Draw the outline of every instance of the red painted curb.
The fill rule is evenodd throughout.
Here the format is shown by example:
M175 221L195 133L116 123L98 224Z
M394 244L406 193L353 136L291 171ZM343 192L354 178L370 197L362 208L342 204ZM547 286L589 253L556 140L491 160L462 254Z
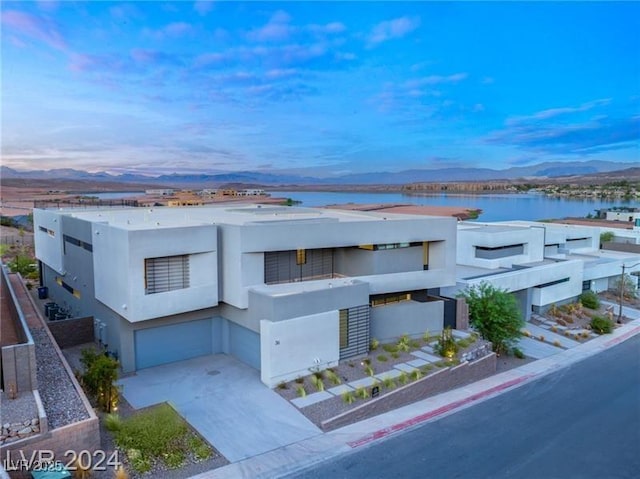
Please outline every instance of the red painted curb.
M352 448L359 447L397 432L439 416L470 403L486 397L521 383L533 377L533 373L506 382L470 396L466 398L456 401L402 422L393 425L373 432L357 440L348 442L346 444Z
M617 338L611 340L605 343L606 348L607 347L618 344L619 343L638 333L639 330L640 332L640 326L639 326L625 333Z

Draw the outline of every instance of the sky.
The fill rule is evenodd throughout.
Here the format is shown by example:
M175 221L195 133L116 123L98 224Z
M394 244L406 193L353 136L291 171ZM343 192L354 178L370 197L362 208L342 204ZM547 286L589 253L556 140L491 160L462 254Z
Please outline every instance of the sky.
M550 161L640 161L640 2L340 2L139 1L135 2L1 1L2 133L2 164L17 169L75 168L93 172L158 174L235 171L281 172L325 177L353 173L451 167L487 167L501 169Z

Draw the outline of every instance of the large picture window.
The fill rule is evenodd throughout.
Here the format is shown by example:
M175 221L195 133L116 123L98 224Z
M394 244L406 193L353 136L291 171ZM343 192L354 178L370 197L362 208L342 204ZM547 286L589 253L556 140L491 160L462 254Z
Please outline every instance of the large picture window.
M145 259L145 294L152 294L187 288L189 287L189 259L188 255L175 256Z

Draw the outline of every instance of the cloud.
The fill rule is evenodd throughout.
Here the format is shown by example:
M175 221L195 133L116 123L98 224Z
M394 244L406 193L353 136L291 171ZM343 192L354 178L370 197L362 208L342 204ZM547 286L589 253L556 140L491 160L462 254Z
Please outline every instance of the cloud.
M404 86L409 89L413 89L420 88L427 86L445 84L454 84L460 82L468 77L467 73L462 72L446 76L438 75L433 75L416 79L412 79L405 82Z
M494 78L486 76L482 78L481 83L486 85L491 84L492 84L495 82Z
M143 33L157 39L162 39L166 37L170 37L175 38L181 37L193 32L193 28L191 24L184 22L174 22L167 25L162 28L156 30L148 29L144 29Z
M420 26L421 22L420 17L409 17L405 16L391 20L382 22L374 26L366 41L370 47L375 46L388 40L401 38L415 30Z
M526 124L533 121L550 119L566 115L589 111L595 108L609 105L612 99L600 99L584 103L576 107L566 107L554 108L541 111L529 116L514 117L507 120L507 124L510 125Z
M214 2L209 0L200 0L202 1L198 1L194 2L193 8L199 15L204 16L208 14L209 12L213 10L214 6Z
M521 149L538 153L576 155L589 155L601 152L637 147L640 136L640 116L636 115L614 117L603 114L586 119L582 118L585 112L610 105L611 100L603 99L584 103L578 106L547 109L528 116L507 119L504 129L493 133L486 138L486 142L493 144L513 145Z
M291 18L289 14L281 10L279 10L272 15L268 23L262 27L251 30L247 35L247 37L250 41L257 42L276 42L288 40L294 31L294 27L290 25Z
M62 50L66 50L67 46L65 40L59 30L58 26L52 21L38 16L23 12L12 10L2 11L1 23L15 34L21 36L35 39L40 41L55 49Z

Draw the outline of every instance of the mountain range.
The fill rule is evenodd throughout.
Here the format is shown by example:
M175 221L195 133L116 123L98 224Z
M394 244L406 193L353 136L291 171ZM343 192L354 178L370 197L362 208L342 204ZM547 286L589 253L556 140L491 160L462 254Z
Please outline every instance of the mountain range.
M82 180L96 182L112 182L162 185L179 187L190 186L216 186L228 183L274 186L309 185L348 185L403 184L419 182L476 181L539 179L602 174L635 167L637 164L604 161L575 162L547 162L534 165L498 169L466 167L431 169L413 169L394 172L381 172L357 173L325 178L273 172L247 171L218 173L186 174L175 173L168 175L151 176L128 173L120 175L114 175L104 172L93 173L69 168L46 170L17 170L4 166L0 166L0 179L17 179Z

